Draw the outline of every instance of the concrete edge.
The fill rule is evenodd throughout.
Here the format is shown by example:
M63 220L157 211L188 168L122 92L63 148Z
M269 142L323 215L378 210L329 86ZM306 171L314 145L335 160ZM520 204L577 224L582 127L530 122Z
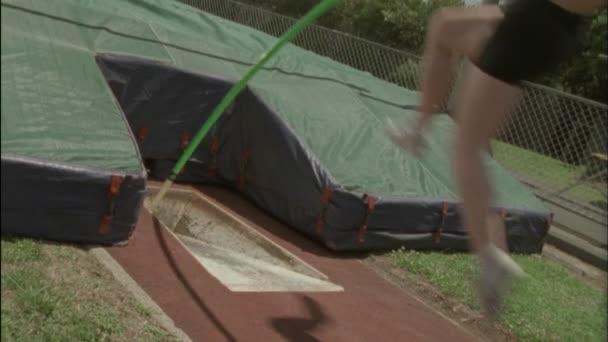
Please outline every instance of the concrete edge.
M587 263L601 270L606 270L608 263L608 250L593 245L587 241L576 236L554 225L552 225L546 238L546 243L551 245L562 251Z
M582 280L599 289L605 289L608 284L608 274L605 269L600 269L595 266L591 265L580 259L565 252L554 246L547 244L546 243L543 249L542 256L556 262L564 267L569 271Z
M116 280L129 290L138 302L148 310L150 311L152 317L166 330L180 340L186 342L192 342L191 338L182 330L176 326L174 322L158 305L121 266L103 247L92 246L88 248L88 252L92 255L108 270L109 270Z
M600 247L605 249L607 245L608 235L606 229L606 217L603 218L603 221L598 218L589 217L589 216L558 204L548 201L544 201L545 205L550 211L554 213L553 225L558 227L582 239L595 246Z

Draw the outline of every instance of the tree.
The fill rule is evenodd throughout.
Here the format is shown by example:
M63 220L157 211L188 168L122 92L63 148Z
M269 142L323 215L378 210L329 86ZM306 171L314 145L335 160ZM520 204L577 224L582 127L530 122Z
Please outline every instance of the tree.
M581 54L568 63L564 64L557 72L541 80L541 82L555 88L561 89L567 92L579 95L596 100L601 102L608 103L608 90L607 92L608 80L608 14L606 8L595 16L588 25L582 36Z
M463 0L341 0L330 12L319 19L319 25L364 38L391 47L416 53L421 52L426 32L427 21L435 10L445 6L463 6ZM606 103L608 99L608 72L608 38L607 13L605 9L592 18L582 36L582 54L560 67L559 70L536 82L571 93ZM252 4L292 17L300 17L316 4L319 0L242 0ZM497 0L479 0L479 2L497 3ZM394 67L403 69L401 65Z

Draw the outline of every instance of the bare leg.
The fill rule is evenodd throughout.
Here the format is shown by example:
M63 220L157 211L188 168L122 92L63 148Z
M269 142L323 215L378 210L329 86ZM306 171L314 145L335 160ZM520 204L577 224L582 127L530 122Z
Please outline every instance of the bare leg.
M488 232L489 240L499 248L508 253L508 246L506 234L506 228L504 223L499 215L492 211L490 211L487 216L486 221L486 225Z
M463 216L470 237L471 245L479 257L481 269L480 290L481 303L486 313L495 316L500 308L502 299L510 284L510 278L521 271L508 255L496 247L497 244L506 250L506 239L500 218L490 211L491 191L483 163L482 152L489 145L490 139L501 122L506 117L519 92L518 88L493 78L484 73L471 63L467 63L465 77L458 90L455 115L459 125L455 146L454 159L456 178L464 205ZM422 93L422 103L420 109L420 116L414 130L414 135L389 123L387 130L394 142L416 154L422 132L427 127L434 109L445 97L449 88L451 61L454 53L463 54L474 63L503 16L502 11L496 6L482 6L473 9L451 8L443 10L434 15L429 28L425 50L421 89ZM495 234L490 235L487 229L489 225ZM491 239L497 240L493 244Z
M407 132L403 127L398 127L389 121L387 125L388 134L394 142L412 153L417 155L422 135L428 126L433 113L447 96L451 83L451 68L456 57L464 56L476 61L487 40L493 33L497 25L503 18L503 11L497 6L490 5L471 8L462 8L458 7L442 9L433 15L428 28L423 58L421 78L421 88L422 96L418 119L411 131Z
M479 54L485 43L494 31L495 27L503 18L503 12L496 6L482 6L474 8L448 8L438 11L431 20L428 28L423 58L421 87L422 97L420 109L420 119L415 130L419 132L426 128L432 114L447 96L451 84L450 80L453 54L463 55L472 60L477 60Z
M458 131L455 146L454 161L455 171L460 193L464 204L464 218L474 250L479 251L490 241L487 229L487 223L493 225L492 230L500 229L502 225L499 216L490 210L492 195L482 158L483 151L500 124L508 115L513 103L520 92L519 88L496 79L484 73L475 66L470 63L456 102L456 112L459 118ZM495 235L499 240L494 243L502 247L506 246L503 235Z
M482 156L483 150L500 124L507 116L520 91L518 87L506 83L492 77L471 64L468 69L462 86L456 100L456 109L459 120L458 130L455 143L454 162L456 178L464 205L463 211L464 221L467 228L472 246L478 254L481 268L481 276L479 284L480 298L483 310L494 319L501 309L503 297L509 289L512 277L524 273L505 252L498 249L497 244L506 250L506 242L503 224L497 214L490 210L492 195ZM489 235L488 227L494 233ZM493 243L491 239L501 240Z
M446 97L449 90L451 69L454 54L465 55L470 61L476 61L487 40L493 33L497 25L503 18L503 12L496 6L483 6L475 8L447 8L436 13L431 20L428 30L423 59L422 88L422 103L420 109L420 118L415 129L418 133L426 128L434 110ZM478 182L485 184L475 190L485 192L479 194L481 201L485 201L484 214L478 218L485 220L484 224L467 225L471 232L473 249L477 250L489 240L486 227L490 227L493 234L491 238L500 248L507 249L506 239L500 218L489 211L488 203L491 195L485 177L481 175ZM490 133L486 133L477 143L487 149L490 143L490 138L494 131L494 126ZM506 95L504 100L505 106L509 107L514 96ZM476 68L471 63L466 63L466 69ZM483 171L480 159L476 169ZM457 107L455 113L456 118L460 117L460 111ZM466 77L461 86L467 87ZM475 151L478 158L481 151ZM463 201L467 201L463 194ZM482 227L477 229L471 227Z
M419 118L412 132L408 133L397 127L388 127L391 138L398 144L416 154L420 143L421 136L428 125L436 106L440 104L446 97L450 86L451 68L456 55L466 56L469 60L476 61L487 40L493 33L497 25L503 18L503 11L497 6L490 5L471 8L445 8L434 14L429 23L425 45L421 80L422 99ZM477 230L473 234L473 247L477 250L479 245L485 243L488 238L485 233ZM501 222L491 215L485 218L494 231L501 229L497 225ZM504 234L499 234L496 238L496 244L502 247L506 246ZM487 189L486 193L480 196L487 201L490 195ZM490 141L489 137L484 137L484 142L488 147ZM455 114L457 121L460 112L457 108ZM479 180L484 183L484 177ZM474 224L474 228L480 226ZM471 67L468 62L467 68ZM487 185L482 190L487 188Z

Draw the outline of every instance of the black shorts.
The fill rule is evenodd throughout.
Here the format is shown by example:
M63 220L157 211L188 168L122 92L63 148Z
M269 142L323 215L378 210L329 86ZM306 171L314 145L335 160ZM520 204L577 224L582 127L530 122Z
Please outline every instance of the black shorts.
M580 50L579 39L580 31L585 18L565 10L548 0L515 0L502 7L504 14L504 19L499 23L495 32L488 41L479 59L475 64L484 72L496 78L509 83L518 83L523 80L531 81L553 70L560 64L566 61Z

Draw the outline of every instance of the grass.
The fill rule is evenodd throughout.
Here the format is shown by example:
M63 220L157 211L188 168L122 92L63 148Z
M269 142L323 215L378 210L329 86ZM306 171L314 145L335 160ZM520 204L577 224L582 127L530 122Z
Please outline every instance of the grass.
M177 340L153 320L150 313L130 296L130 295L94 257L84 251L71 246L48 244L26 239L9 239L3 238L1 244L1 341L172 341Z
M492 145L494 157L499 162L508 169L516 174L521 175L538 182L542 185L549 186L555 191L575 183L579 182L578 178L585 173L585 166L575 166L547 156L509 144L497 141L494 141ZM567 193L589 203L604 203L607 197L601 193L593 183L586 182L568 191Z
M530 277L516 283L511 296L508 298L500 324L522 341L607 341L607 305L605 293L577 279L558 264L539 256L515 256L516 260ZM400 250L387 254L394 265L419 276L443 293L475 310L479 309L475 293L471 283L476 275L476 270L473 257L469 254L448 254L416 252Z

